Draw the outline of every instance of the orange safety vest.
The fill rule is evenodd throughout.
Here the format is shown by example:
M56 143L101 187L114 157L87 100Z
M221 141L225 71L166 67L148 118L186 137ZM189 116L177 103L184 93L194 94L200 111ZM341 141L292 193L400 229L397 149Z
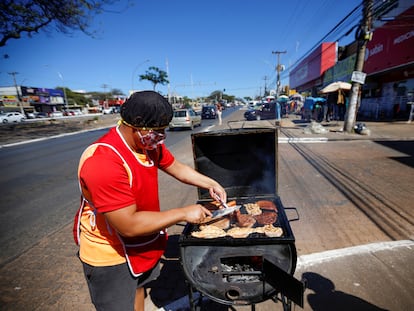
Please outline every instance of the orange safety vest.
M138 276L154 267L164 253L167 243L168 236L166 230L162 230L157 234L129 239L123 237L116 232L105 219L108 231L114 236L110 238L114 238L122 244L126 261L133 276ZM81 217L85 207L87 205L93 208L94 213L92 222L95 222L96 217L105 217L94 208L90 198L90 194L81 187L79 182L79 186L82 194L80 207L75 217L73 232L74 239L76 244L80 246L81 224ZM103 142L99 142L89 146L82 154L78 169L78 177L84 161L92 156L97 147L102 146L110 148L120 157L129 176L130 186L133 190L134 186L133 180L135 180L133 172L130 167L133 163L129 166L124 153L124 157L115 147L108 143Z

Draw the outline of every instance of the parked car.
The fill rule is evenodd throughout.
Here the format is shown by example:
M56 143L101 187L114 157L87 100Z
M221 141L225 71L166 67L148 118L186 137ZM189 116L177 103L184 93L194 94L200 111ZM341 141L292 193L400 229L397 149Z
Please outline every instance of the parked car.
M58 117L62 117L64 116L62 111L52 111L54 112L50 112L49 111L48 116L52 118Z
M48 114L45 112L36 112L35 115L36 118L48 118Z
M82 115L82 113L80 109L67 109L63 111L63 115L66 116L73 116Z
M202 119L216 119L217 117L217 110L215 105L207 105L209 106L204 106L202 107L201 116Z
M74 112L70 110L64 110L63 113L64 116L74 116Z
M262 108L255 109L251 109L247 110L244 114L244 117L248 120L261 120L272 119L276 119L276 107L277 103L274 101L272 102L264 102L261 107Z
M110 108L103 108L102 111L103 114L113 114L114 112L114 111L112 107L108 107Z
M169 130L173 130L177 128L188 128L192 130L196 126L201 126L201 115L196 113L193 109L179 109L174 111L173 117L170 123L169 124Z
M26 112L26 115L27 119L35 119L36 117L36 113L34 112Z
M10 112L6 113L0 114L0 119L3 124L11 123L24 122L22 121L26 120L26 116L19 112Z

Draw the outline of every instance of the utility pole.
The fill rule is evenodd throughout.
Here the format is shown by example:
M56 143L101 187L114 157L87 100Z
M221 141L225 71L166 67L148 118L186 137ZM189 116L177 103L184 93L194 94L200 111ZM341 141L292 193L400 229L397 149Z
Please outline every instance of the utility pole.
M9 72L9 74L13 76L14 86L15 86L17 95L18 103L17 103L19 107L22 114L24 115L25 113L24 114L24 109L22 104L20 95L19 90L17 85L15 76L19 73L17 72Z
M171 102L170 100L171 96L170 91L170 78L168 81L168 100L169 104ZM169 66L168 57L166 60L166 67L167 77L169 77Z
M280 89L280 72L282 71L282 67L280 64L280 54L284 54L288 52L286 51L272 51L272 54L277 54L277 64L276 68L277 74L276 91L276 98L279 97Z
M107 98L106 93L106 88L110 87L108 86L110 85L104 84L101 86L104 90L104 105L103 105L105 109L108 108Z
M265 82L264 87L264 96L266 96L267 92L267 83L268 77L266 76L263 78Z
M371 31L372 19L372 12L373 0L364 0L363 19L359 28L357 37L358 43L358 47L356 60L354 70L356 72L362 72L364 64L364 60L367 42L371 39L372 35ZM349 105L347 110L343 129L345 132L352 133L354 129L355 122L358 109L358 101L360 90L361 85L359 82L353 81L349 101Z

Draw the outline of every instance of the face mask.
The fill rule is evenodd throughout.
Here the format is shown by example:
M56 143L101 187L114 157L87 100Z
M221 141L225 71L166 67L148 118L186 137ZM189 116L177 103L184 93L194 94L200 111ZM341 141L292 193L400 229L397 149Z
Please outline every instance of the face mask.
M165 134L162 134L152 130L150 130L147 134L143 135L141 135L140 131L137 131L144 149L151 150L156 149L157 145L163 144L166 136Z

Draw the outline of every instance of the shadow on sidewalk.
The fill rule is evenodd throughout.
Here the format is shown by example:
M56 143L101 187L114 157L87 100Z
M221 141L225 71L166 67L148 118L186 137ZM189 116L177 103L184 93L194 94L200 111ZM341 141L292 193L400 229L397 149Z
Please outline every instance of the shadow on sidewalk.
M150 293L151 299L156 306L160 308L188 294L188 288L184 274L181 268L178 241L179 235L171 235L168 240L167 248L161 261L162 267L160 276L147 286L151 289Z
M394 149L394 150L403 154L404 155L392 157L392 159L411 167L414 168L414 141L400 140L402 141L387 141L375 140L375 144L376 143L380 144L388 148Z
M385 311L385 309L380 308L358 297L339 291L335 291L335 284L329 279L319 274L311 272L306 272L302 275L307 281L307 288L315 292L307 294L307 300L312 310L317 311L329 311L333 310L340 311L347 311L351 310L356 311Z

